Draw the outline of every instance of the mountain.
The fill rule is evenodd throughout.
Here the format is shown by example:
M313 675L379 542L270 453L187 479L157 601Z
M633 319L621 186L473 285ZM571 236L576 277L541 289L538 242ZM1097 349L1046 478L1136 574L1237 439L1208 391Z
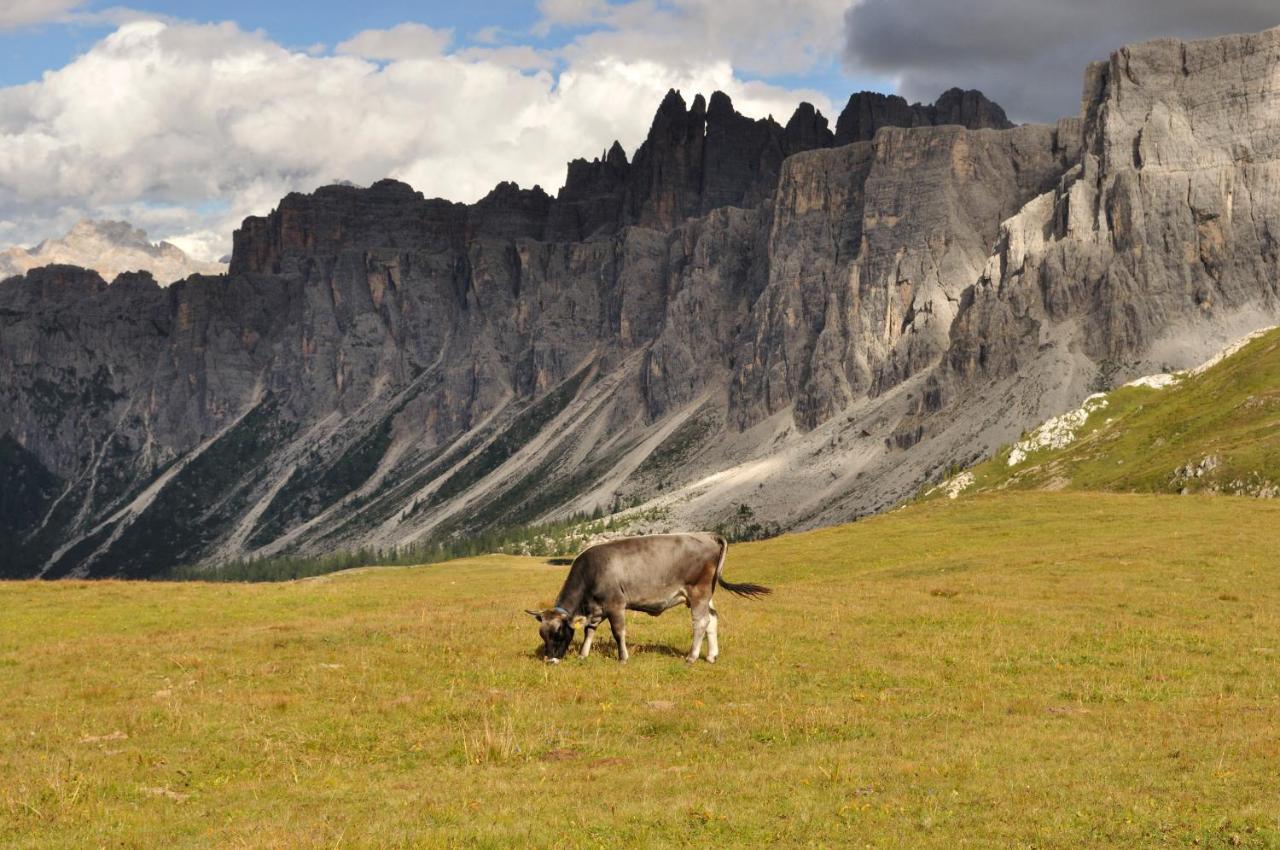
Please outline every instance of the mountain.
M598 509L621 511L639 528L711 526L745 514L778 528L811 528L887 508L946 471L988 455L1040 421L1080 404L1101 372L1122 378L1191 365L1280 314L1276 235L1280 233L1280 30L1192 42L1165 39L1125 48L1086 70L1082 114L1053 124L1010 127L1002 111L976 93L947 94L933 107L906 108L874 95L854 96L832 133L824 116L803 104L785 125L738 115L727 96L665 98L633 158L616 145L593 161L574 160L557 196L504 183L473 206L428 199L397 181L288 195L269 216L248 218L236 233L228 276L192 276L164 290L146 275L120 275L110 287L95 272L55 265L0 284L0 489L10 501L0 533L10 575L153 575L175 565L285 552L316 553L363 545L396 546Z
M45 240L31 250L16 246L0 252L0 279L24 274L32 269L55 264L74 265L95 270L104 278L113 278L128 271L147 271L163 285L194 274L220 274L226 271L225 264L196 261L168 242L151 243L146 232L122 221L102 221L82 220L62 237Z
M1052 418L975 468L958 473L931 492L949 496L995 490L1077 490L1191 494L1196 493L1243 495L1264 498L1280 497L1280 329L1270 329L1252 334L1200 366L1185 371L1144 376L1114 390L1090 395L1080 408Z

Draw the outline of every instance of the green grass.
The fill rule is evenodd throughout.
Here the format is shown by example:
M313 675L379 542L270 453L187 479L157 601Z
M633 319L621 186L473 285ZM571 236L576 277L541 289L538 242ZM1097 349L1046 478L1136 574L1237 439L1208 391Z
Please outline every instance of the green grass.
M1186 376L1176 385L1162 389L1124 387L1107 394L1107 406L1092 413L1071 444L1060 450L1039 450L1014 467L1008 466L1009 446L972 470L976 490L1005 489L1069 489L1086 491L1157 492L1217 492L1246 495L1280 495L1280 371L1280 330L1268 333L1199 376ZM1178 474L1189 464L1197 467L1211 457L1210 467L1197 477Z
M797 846L950 847L1280 847L1280 569L1274 555L1280 503L1254 499L1058 493L1007 493L925 503L852 525L731 547L726 575L776 586L763 602L720 595L722 658L717 665L685 666L689 620L682 610L630 620L631 664L617 665L607 638L592 659L548 666L535 659L535 626L521 609L552 602L565 570L527 557L491 556L429 567L373 569L284 584L0 583L0 847L468 846L495 847Z

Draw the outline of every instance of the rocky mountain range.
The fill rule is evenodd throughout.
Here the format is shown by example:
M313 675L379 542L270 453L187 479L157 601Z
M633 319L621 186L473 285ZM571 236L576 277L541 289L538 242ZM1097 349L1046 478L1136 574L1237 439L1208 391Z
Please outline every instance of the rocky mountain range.
M17 245L0 252L0 280L25 273L29 270L55 264L80 266L94 270L105 279L112 279L123 273L143 271L150 273L160 284L165 285L194 274L219 274L226 271L226 264L195 260L173 244L167 242L151 243L146 232L123 221L105 221L81 220L64 236L45 240L30 250Z
M618 144L593 161L573 160L558 195L504 183L473 206L428 199L398 181L288 195L270 215L244 220L225 276L193 275L164 289L145 273L106 279L86 269L52 265L0 283L0 546L6 575L153 576L172 566L283 552L318 553L361 545L396 546L598 509L621 512L639 529L710 526L744 511L781 528L805 528L883 510L954 467L985 456L1032 424L1075 406L1100 381L1184 367L1280 315L1280 30L1191 42L1164 39L1124 48L1086 70L1081 114L1050 125L1014 125L979 92L949 91L930 107L865 92L853 97L835 125L806 103L785 124L738 115L727 96L664 99L646 140L630 159Z

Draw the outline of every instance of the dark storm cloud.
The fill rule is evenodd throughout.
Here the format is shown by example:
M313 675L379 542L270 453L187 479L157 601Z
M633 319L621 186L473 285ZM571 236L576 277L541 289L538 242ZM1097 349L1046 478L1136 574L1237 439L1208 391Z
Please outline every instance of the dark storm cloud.
M980 89L1004 107L1014 121L1047 121L1078 112L1083 70L1089 61L1104 58L1121 45L1162 36L1193 38L1236 32L1253 32L1280 25L1280 0L978 0L865 0L846 12L845 63L852 72L872 72L897 78L900 92L910 100L930 101L950 86Z

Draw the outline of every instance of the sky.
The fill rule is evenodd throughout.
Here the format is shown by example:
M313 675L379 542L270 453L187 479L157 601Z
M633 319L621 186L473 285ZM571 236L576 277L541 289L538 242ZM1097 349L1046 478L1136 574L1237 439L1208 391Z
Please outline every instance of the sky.
M191 0L0 0L0 213L0 245L28 245L65 232L80 218L125 219L205 260L227 253L232 231L246 215L268 213L284 194L344 179L363 185L391 175L428 194L471 203L503 179L556 192L570 158L599 156L616 138L633 153L668 87L693 95L723 89L745 115L786 119L802 99L815 104L833 123L850 92L868 89L928 102L951 85L981 88L1019 121L1051 120L1077 111L1083 66L1127 42L1162 35L1191 37L1280 25L1277 0L899 0L502 0L482 2Z

